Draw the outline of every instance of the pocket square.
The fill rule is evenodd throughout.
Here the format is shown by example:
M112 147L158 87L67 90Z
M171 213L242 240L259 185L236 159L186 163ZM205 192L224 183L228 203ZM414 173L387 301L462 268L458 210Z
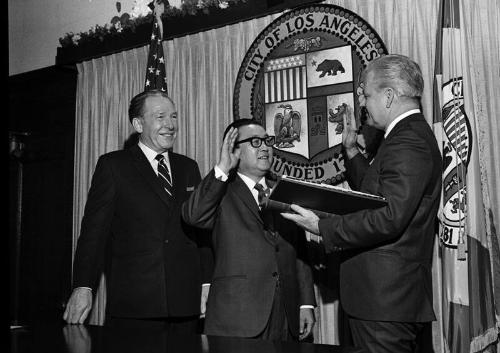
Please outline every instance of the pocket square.
M196 187L192 186L187 186L186 189L186 191L191 192L189 191L194 191L194 188Z

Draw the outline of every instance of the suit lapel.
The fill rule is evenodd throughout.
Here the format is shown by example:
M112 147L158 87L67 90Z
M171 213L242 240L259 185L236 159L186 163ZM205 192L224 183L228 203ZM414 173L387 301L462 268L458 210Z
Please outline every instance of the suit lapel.
M169 157L170 167L172 175L173 191L173 195L174 199L179 199L179 195L180 195L182 191L182 187L186 184L183 181L186 176L182 174L182 170L181 166L177 157L174 153L170 152L169 153Z
M155 172L151 166L151 165L142 151L137 145L130 148L133 158L133 162L135 166L145 181L167 206L170 207L172 206L173 200L168 196L166 192L162 187Z
M241 178L237 174L233 183L232 184L235 194L259 221L263 223L262 219L259 213L259 208L251 192L247 186Z

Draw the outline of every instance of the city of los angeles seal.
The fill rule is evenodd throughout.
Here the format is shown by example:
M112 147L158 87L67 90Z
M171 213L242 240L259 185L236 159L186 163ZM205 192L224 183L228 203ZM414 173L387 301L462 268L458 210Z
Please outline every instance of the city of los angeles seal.
M310 5L294 9L276 19L259 34L248 50L242 63L236 81L233 100L234 119L253 117L261 122L268 134L276 136L272 173L279 175L286 175L305 180L333 184L337 184L345 179L341 146L344 119L354 114L360 125L360 110L356 94L360 72L372 60L387 53L385 46L380 38L370 25L355 13L335 5ZM361 145L367 140L360 136Z

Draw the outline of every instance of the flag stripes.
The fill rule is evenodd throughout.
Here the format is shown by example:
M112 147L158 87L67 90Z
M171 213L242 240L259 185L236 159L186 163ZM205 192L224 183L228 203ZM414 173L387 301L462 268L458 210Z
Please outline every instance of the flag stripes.
M306 70L305 66L301 66L282 70L278 70L264 73L265 99L265 103L270 103L305 98L307 93L306 78Z

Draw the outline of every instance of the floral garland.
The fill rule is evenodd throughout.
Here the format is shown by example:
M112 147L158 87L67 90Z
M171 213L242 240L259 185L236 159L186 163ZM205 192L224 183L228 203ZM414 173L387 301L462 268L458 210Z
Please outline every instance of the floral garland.
M60 44L62 48L74 47L88 43L93 43L97 41L103 42L107 39L112 38L123 37L126 32L135 32L137 27L143 24L153 22L153 11L154 6L152 0L135 0L131 13L124 13L120 16L114 16L109 23L103 26L97 25L85 32L75 33L71 32L67 33L59 39ZM239 3L244 3L248 0L172 0L168 1L162 0L155 0L159 3L165 3L165 10L161 18L191 16L195 16L201 13L205 15L210 13L211 10L218 9L226 9ZM119 13L122 6L117 1L117 7Z

